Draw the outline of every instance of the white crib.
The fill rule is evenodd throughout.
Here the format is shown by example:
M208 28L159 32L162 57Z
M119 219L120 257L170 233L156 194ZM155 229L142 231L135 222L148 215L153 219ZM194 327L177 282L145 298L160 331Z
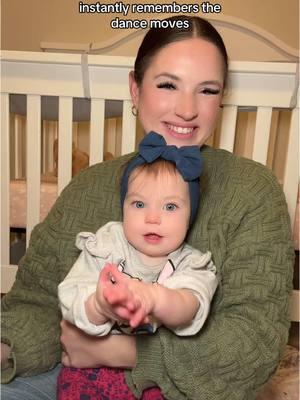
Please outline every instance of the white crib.
M12 284L17 267L10 265L9 255L10 237L10 222L9 215L10 201L9 188L11 176L10 120L9 96L13 94L25 94L27 99L27 112L26 127L27 135L26 152L27 212L26 235L27 245L33 227L40 221L41 164L44 155L41 146L41 96L59 96L59 116L58 120L59 140L58 171L58 190L59 194L71 178L72 132L72 114L74 98L89 98L91 102L89 121L89 165L102 161L104 144L105 108L105 100L120 100L122 104L122 126L119 145L121 155L135 150L138 139L136 132L136 121L131 112L131 102L128 87L128 73L132 69L134 59L125 57L78 54L38 53L3 51L1 55L2 70L1 101L1 276L2 280L1 293L7 292ZM273 168L284 190L292 223L294 223L298 189L298 135L299 131L298 110L299 106L298 93L298 71L296 63L251 62L231 62L230 67L228 90L223 102L222 116L214 137L210 140L210 144L256 160ZM292 319L298 321L298 291L294 291ZM242 138L238 128L242 124ZM282 119L286 119L286 123L282 125Z

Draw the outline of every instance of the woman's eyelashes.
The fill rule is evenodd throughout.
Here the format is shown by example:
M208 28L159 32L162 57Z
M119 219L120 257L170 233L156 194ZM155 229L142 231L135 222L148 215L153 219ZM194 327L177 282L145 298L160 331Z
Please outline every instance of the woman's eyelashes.
M175 90L176 88L175 84L171 82L164 82L157 84L157 88L162 89Z
M218 88L201 88L198 92L198 93L206 95L219 95L220 93L220 89ZM160 89L175 90L179 88L173 83L171 82L163 82L158 84L157 83L157 88Z
M216 95L220 94L220 89L204 88L205 89L201 89L200 93L201 93L205 95Z

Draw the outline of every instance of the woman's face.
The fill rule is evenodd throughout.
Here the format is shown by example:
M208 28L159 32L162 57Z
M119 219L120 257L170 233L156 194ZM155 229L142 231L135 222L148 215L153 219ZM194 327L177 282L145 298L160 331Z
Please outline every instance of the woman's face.
M201 146L214 131L221 103L224 77L222 56L216 46L211 43L199 38L193 38L172 43L163 48L154 56L145 72L142 83L138 86L133 77L133 73L130 74L130 88L133 104L137 107L139 119L146 133L154 131L162 135L168 144L179 146L194 145Z

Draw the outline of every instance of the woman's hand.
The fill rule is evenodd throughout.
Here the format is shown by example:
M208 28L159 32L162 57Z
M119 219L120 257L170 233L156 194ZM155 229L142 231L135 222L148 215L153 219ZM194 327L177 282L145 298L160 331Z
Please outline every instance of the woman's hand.
M125 368L133 368L136 363L136 350L135 339L133 336L121 335L109 335L102 337L97 337L88 335L73 325L62 319L61 326L61 342L64 350L62 354L62 364L69 367L86 368L94 368L102 366Z
M9 363L9 361L8 360L11 349L7 344L3 343L1 343L1 369L4 369L8 367Z

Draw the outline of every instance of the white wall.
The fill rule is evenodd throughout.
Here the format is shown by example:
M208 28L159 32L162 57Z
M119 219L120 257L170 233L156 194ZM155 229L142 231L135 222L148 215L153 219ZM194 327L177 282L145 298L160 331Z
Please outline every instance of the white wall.
M40 42L57 42L80 43L102 42L109 43L119 36L123 36L135 32L110 29L110 20L119 15L103 14L79 14L78 9L79 0L1 0L1 39L2 49L15 50L40 51ZM258 29L272 35L289 47L297 49L299 45L299 0L288 0L284 2L280 0L250 0L246 1L236 0L217 0L210 3L219 3L222 8L222 15L232 19L244 21L245 27L249 24L256 25ZM235 43L234 34L229 35L225 28L225 39L231 57L237 60L254 59L262 59L264 52L263 48L251 53L243 42ZM141 32L136 39L127 44L109 51L109 54L134 55L144 32ZM138 16L138 14L129 14L126 18L163 18L164 14L155 14ZM218 19L221 14L200 14L210 19ZM194 4L202 4L198 1L177 0L177 3ZM161 0L148 0L141 3L162 3ZM125 4L139 3L135 0L125 0ZM116 2L107 0L99 3L112 4ZM85 3L96 3L96 1L86 0Z

